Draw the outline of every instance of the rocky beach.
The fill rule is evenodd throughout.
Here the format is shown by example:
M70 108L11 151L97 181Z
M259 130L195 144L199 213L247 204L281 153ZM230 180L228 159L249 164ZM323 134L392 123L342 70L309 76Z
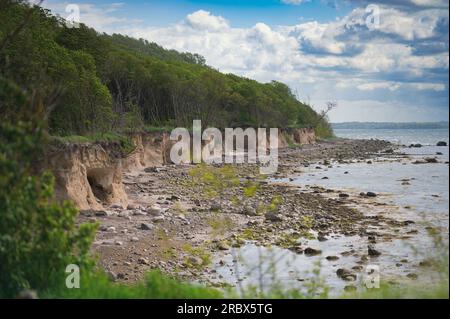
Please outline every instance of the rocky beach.
M82 210L80 222L97 222L101 224L92 250L98 255L99 263L115 281L132 283L142 278L147 271L156 269L181 279L218 287L252 285L271 285L268 280L244 259L267 258L286 261L288 257L299 267L278 264L277 281L285 282L287 286L297 289L312 279L302 272L312 272L319 263L327 283L337 291L357 289L364 278L367 265L394 265L395 271L383 279L391 284L416 280L427 261L425 256L415 258L399 246L397 241L411 240L431 227L422 225L419 218L393 213L399 209L375 191L327 187L320 184L334 177L326 173L345 166L348 171L340 172L344 175L352 174L352 165L373 167L382 163L398 163L412 165L420 160L403 152L399 146L380 140L361 140L337 139L330 141L279 150L280 165L277 173L268 177L260 176L256 165L243 164L228 166L191 165L151 167L124 173L123 182L129 201L126 209L119 205L110 205L106 210ZM425 163L436 165L449 165L437 156L435 161L422 159ZM320 174L320 179L312 184L297 181ZM401 251L403 257L389 257L385 250ZM264 249L262 258L260 249Z

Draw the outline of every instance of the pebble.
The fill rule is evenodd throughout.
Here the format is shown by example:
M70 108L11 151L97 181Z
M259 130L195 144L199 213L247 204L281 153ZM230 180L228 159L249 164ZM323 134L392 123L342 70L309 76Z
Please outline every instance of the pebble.
M368 245L368 255L374 257L379 256L381 255L381 251L380 253L379 251L375 249L373 245Z
M310 247L309 247L304 250L305 255L309 256L313 256L321 254L322 252L321 250L312 248Z
M351 271L345 268L339 268L336 273L338 277L346 281L356 281L357 277L358 276Z
M157 216L153 218L152 217L152 222L156 223L163 222L165 218L163 217L165 216Z
M152 230L154 227L154 225L149 223L143 223L140 225L140 229L145 230Z
M325 258L329 261L335 261L339 259L339 257L337 256L328 256Z
M265 219L273 222L280 222L282 221L282 217L278 214L276 214L272 212L269 212L265 214Z

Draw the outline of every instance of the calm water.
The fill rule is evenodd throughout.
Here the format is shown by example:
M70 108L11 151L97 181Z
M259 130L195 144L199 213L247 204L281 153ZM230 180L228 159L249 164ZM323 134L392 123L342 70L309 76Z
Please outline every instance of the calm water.
M333 129L336 136L344 138L365 139L378 139L387 140L395 143L407 145L418 143L425 145L435 145L439 141L449 142L449 129Z
M312 165L294 178L293 184L299 185L306 191L315 185L347 192L353 197L357 197L360 191L372 191L378 193L376 202L389 204L378 207L372 203L361 203L357 209L368 215L387 213L392 217L401 220L414 220L418 224L402 229L403 234L413 230L419 232L409 239L397 239L377 244L377 249L382 252L382 256L370 261L371 265L380 266L381 281L411 282L406 276L411 273L419 273L419 279L414 283L428 288L432 282L436 282L435 274L424 273L416 265L434 251L434 247L423 226L418 226L424 222L440 228L448 244L449 192L449 171L448 167L449 147L435 147L437 141L449 141L449 131L428 129L416 130L403 129L395 130L376 129L372 130L352 129L335 130L336 136L348 138L382 139L405 145L420 143L425 146L421 148L402 148L397 152L409 154L409 158L381 158L370 164L364 162L344 164L333 163L332 169L324 166L319 170ZM232 254L223 253L216 261L221 260L226 264L216 268L218 275L231 284L238 284L237 276L242 285L260 285L262 281L267 289L274 277L286 287L304 290L307 283L314 278L313 271L320 263L321 277L331 289L332 294L339 294L348 283L336 277L336 270L341 267L350 268L357 265L358 255L341 255L342 252L350 250L365 251L367 244L367 237L334 235L326 243L315 240L301 240L303 247L308 246L323 250L323 255L310 257L293 253L285 249L259 247L249 243L238 249L233 249ZM432 164L411 164L416 160L420 160L426 157L436 157L440 163ZM341 257L338 261L330 262L324 257L334 255ZM366 276L363 269L358 275L359 287ZM240 277L236 272L236 259L238 263ZM410 180L408 185L401 184L404 179ZM289 182L289 179L282 179L281 182ZM402 263L406 258L408 263Z

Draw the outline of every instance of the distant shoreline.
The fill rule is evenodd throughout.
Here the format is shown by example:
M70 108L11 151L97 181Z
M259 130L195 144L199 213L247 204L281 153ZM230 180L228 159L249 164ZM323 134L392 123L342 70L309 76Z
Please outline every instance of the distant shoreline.
M449 129L449 122L343 122L341 123L331 123L332 129Z

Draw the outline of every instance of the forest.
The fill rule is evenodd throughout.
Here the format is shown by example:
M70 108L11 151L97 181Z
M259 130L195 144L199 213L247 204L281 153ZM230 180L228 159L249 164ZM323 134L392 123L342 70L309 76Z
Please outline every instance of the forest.
M109 35L100 33L82 24L78 28L68 27L65 20L52 14L49 10L36 6L31 8L22 1L1 1L0 32L0 75L16 84L22 91L42 99L44 117L51 135L60 136L104 134L109 132L124 133L139 131L151 127L190 127L193 119L200 119L205 127L302 127L309 126L316 127L318 133L324 137L331 136L331 129L326 120L307 105L298 100L287 85L279 82L262 83L232 74L224 74L207 65L205 60L201 55L167 50L154 43L118 34ZM8 100L2 97L0 108L1 118L7 118L15 113L14 105L8 105Z

